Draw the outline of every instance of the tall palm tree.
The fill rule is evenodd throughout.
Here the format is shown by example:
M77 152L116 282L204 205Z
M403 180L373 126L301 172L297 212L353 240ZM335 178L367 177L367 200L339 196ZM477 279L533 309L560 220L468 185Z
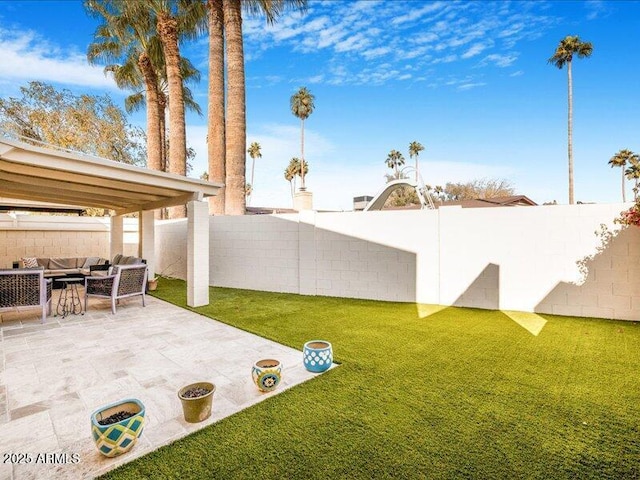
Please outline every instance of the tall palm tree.
M580 58L585 58L590 57L593 51L593 45L589 42L582 42L578 36L568 36L561 40L553 56L547 61L560 69L567 65L568 81L568 159L569 181L569 203L574 204L574 179L573 146L572 139L573 133L573 106L572 83L572 61L575 54Z
M304 148L304 121L313 113L315 106L314 102L315 98L313 94L305 87L301 87L290 99L290 105L293 115L301 120L301 165L305 165ZM305 169L301 167L301 185L300 190L302 191L306 190L305 179Z
M404 165L405 161L404 157L401 152L394 149L392 149L388 155L385 162L387 166L395 171L395 179L401 178L399 176L399 167Z
M409 146L409 155L412 160L415 156L415 167L416 173L415 178L417 183L419 177L419 165L418 161L419 153L425 149L423 145L416 141L412 141Z
M625 174L628 179L634 179L634 189L633 187L634 195L634 201L637 202L638 198L639 189L638 185L640 178L640 157L632 152L632 154L629 159L630 166L625 170Z
M622 201L626 203L625 180L627 173L625 169L626 165L631 163L632 159L637 156L631 151L627 149L621 149L613 156L611 158L608 163L612 167L620 167L622 175L621 181L622 193Z
M223 0L206 0L209 43L208 116L207 132L208 164L209 178L214 182L226 183L225 152L225 100L224 77L224 38L223 15ZM221 215L225 213L225 199L226 187L220 188L217 195L210 197L209 202L209 213L216 215Z
M251 180L250 184L251 186L251 193L248 194L249 200L254 187L254 181L255 159L258 158L262 158L261 149L261 145L257 142L252 142L250 146L247 151L252 159Z
M242 28L242 9L253 15L263 14L269 24L273 23L287 7L293 7L302 10L306 8L307 0L206 0L209 18L210 67L209 111L213 118L209 117L209 167L212 180L220 181L219 175L223 175L225 184L224 194L224 214L243 214L245 210L246 142L245 79ZM226 73L227 83L226 96L224 89L224 78L221 74L225 53L227 62ZM211 124L225 125L222 133ZM213 211L219 210L220 205L214 202ZM222 17L222 31L219 24ZM224 112L225 98L227 111ZM224 32L224 42L221 36Z
M138 85L138 78L133 69L137 69L143 80L147 102L147 168L161 170L162 144L160 127L161 115L159 104L158 81L158 66L162 53L158 37L154 35L153 26L149 15L131 16L124 1L94 0L85 0L84 7L88 14L101 20L101 24L95 30L93 43L89 46L87 56L90 64L106 63L108 70L110 64L121 63L123 70L113 77L120 89Z
M180 54L179 41L184 38L195 38L200 32L201 20L204 16L204 8L203 3L185 0L146 0L133 2L125 1L126 9L132 18L150 17L155 25L155 30L161 44L164 58L168 88L169 132L169 160L168 171L180 175L186 175L186 164L187 156L185 111L183 85L183 81L180 68ZM168 209L170 218L179 218L185 216L186 212L184 205Z
M225 214L232 215L241 215L245 213L246 203L245 189L246 149L246 104L245 81L241 2L236 0L223 0L223 17L227 66L227 106L225 122L225 165L226 171Z

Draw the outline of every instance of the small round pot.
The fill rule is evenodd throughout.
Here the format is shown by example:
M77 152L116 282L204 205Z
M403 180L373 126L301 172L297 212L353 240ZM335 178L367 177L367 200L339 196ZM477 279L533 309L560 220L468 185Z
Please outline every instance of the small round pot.
M303 353L303 362L306 369L311 372L318 373L324 372L331 367L333 360L332 346L330 342L322 340L312 340L304 344Z
M208 382L197 382L181 388L178 392L178 396L181 401L185 421L189 423L198 423L205 420L211 416L213 395L215 391L215 384ZM203 388L209 390L209 393L201 396L192 398L188 397L184 397L184 393L194 388Z
M252 379L259 390L263 392L268 392L274 390L279 384L282 378L282 365L280 361L273 359L264 359L256 362L252 368Z
M142 433L144 425L145 409L144 405L138 399L126 399L102 407L92 413L91 418L91 424L92 436L98 451L103 455L107 457L114 457L127 452L133 447ZM105 425L102 425L98 422L122 411L132 413L135 415L121 421Z

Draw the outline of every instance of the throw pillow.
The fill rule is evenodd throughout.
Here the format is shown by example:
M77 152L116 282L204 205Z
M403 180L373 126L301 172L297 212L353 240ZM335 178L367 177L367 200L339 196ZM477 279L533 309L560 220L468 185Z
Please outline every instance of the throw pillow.
M21 259L25 268L35 268L39 267L37 260L35 257L25 257Z

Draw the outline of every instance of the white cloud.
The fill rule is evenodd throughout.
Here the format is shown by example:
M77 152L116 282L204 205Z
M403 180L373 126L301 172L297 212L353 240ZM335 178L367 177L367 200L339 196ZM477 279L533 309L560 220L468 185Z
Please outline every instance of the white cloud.
M509 75L511 77L515 77L520 76L524 74L524 72L523 70L519 70L514 72Z
M366 50L363 52L363 56L367 59L371 59L383 56L391 52L391 48L382 46Z
M85 55L75 52L62 53L58 47L47 42L32 31L19 31L0 29L0 51L2 51L2 62L5 67L0 70L0 81L24 82L37 80L49 82L97 88L117 89L111 78L105 77L102 67L89 65Z
M509 54L492 54L488 55L483 59L483 63L488 62L494 63L497 67L507 67L512 65L517 59L518 55L514 53Z
M429 13L431 13L439 10L445 6L445 2L437 2L432 4L428 4L421 8L417 9L410 9L408 13L397 17L392 20L392 25L398 25L417 20Z
M466 83L462 84L457 87L458 90L464 91L479 87L486 85L486 83L484 82L473 82L469 83Z
M468 59L478 55L488 48L489 45L488 45L484 43L476 43L473 45L464 53L461 56L462 59Z

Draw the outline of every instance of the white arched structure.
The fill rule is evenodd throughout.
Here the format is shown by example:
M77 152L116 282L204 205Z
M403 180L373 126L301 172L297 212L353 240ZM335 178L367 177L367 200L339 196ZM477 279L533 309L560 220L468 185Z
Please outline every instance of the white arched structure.
M408 187L415 189L416 193L421 204L421 209L434 209L435 207L432 199L421 178L417 175L415 176L419 178L418 182L407 178L402 178L388 182L385 186L364 209L366 211L382 210L386 201L393 192L399 188ZM402 175L407 170L416 171L411 167L407 167L400 172Z

